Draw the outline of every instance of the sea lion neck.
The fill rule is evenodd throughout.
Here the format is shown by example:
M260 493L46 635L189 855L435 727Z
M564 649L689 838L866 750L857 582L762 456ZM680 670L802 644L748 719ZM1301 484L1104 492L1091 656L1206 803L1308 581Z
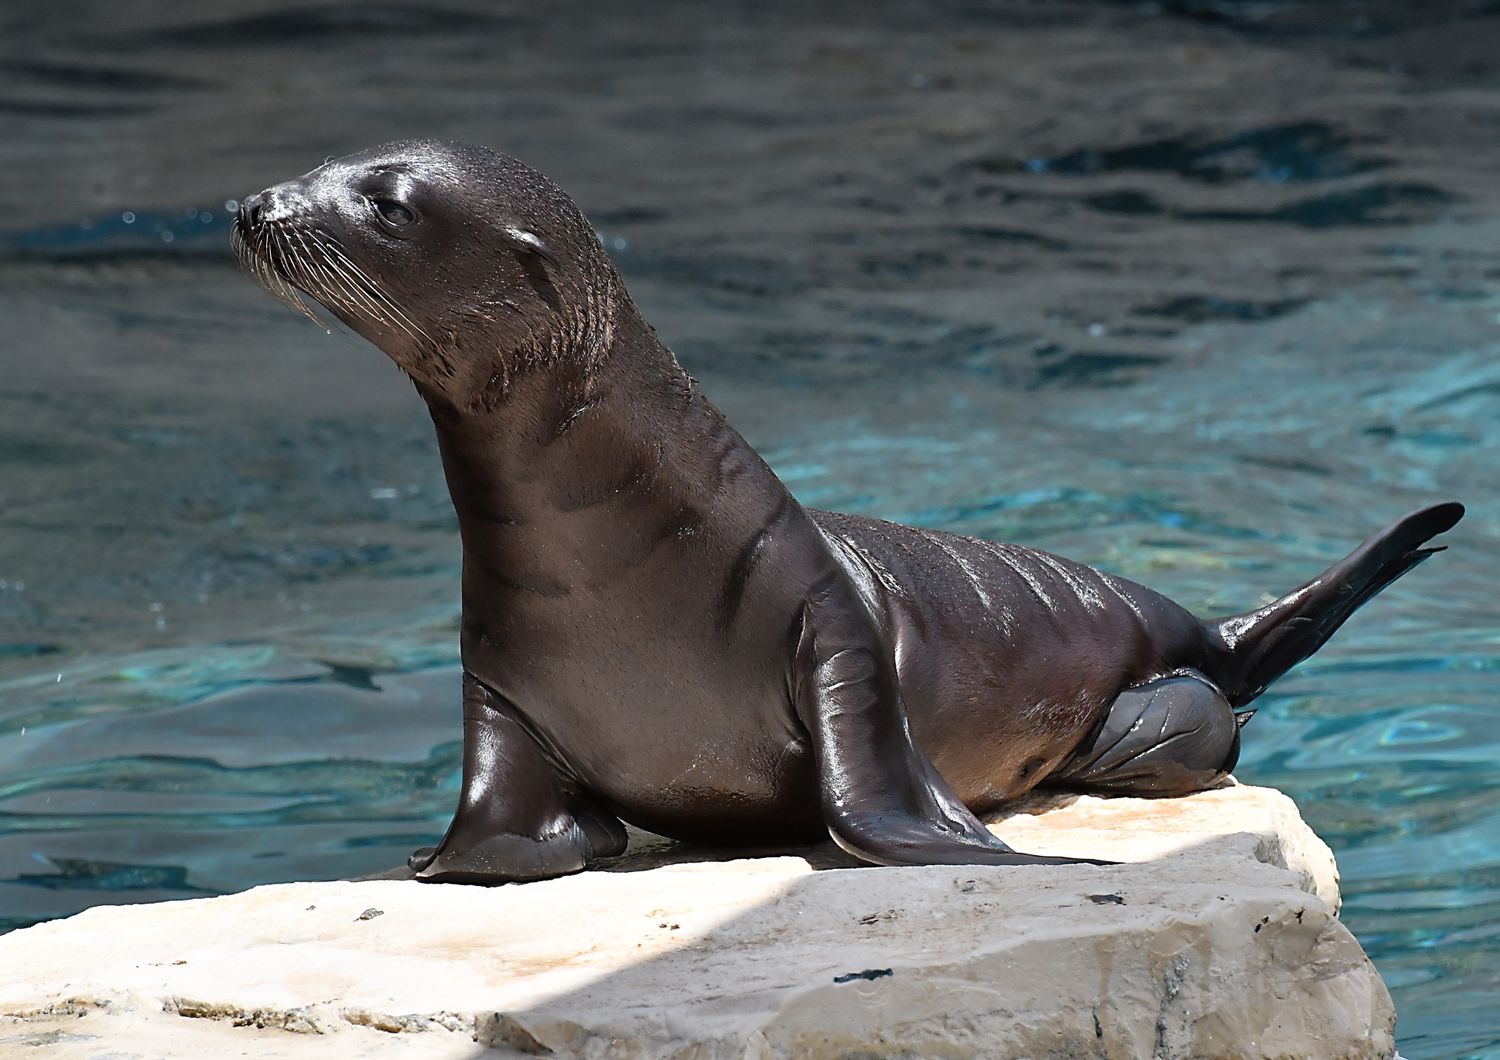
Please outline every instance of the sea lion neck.
M673 427L688 394L695 391L695 384L629 301L621 307L606 344L585 357L562 356L542 364L511 354L497 355L492 366L477 374L488 382L458 389L431 386L420 380L413 380L428 409L441 442L446 438L480 446L480 453L455 454L452 459L483 467L486 478L525 481L534 478L538 466L552 462L551 453L569 451L569 442L603 432L637 438ZM493 395L487 401L476 396L487 386Z
M504 401L491 408L463 408L441 396L425 392L464 544L465 565L540 595L563 595L619 571L629 543L649 542L648 552L666 536L698 532L732 484L703 473L700 464L763 466L632 307L620 315L608 352L591 375L566 362L527 371L514 378Z

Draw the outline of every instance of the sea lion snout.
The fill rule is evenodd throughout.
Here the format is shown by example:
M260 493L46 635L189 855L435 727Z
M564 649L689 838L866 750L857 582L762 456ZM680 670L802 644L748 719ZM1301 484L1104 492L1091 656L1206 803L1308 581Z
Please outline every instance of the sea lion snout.
M263 223L270 223L291 218L299 211L309 205L304 190L299 186L300 182L294 181L276 185L248 196L241 201L237 214L237 222L247 233Z

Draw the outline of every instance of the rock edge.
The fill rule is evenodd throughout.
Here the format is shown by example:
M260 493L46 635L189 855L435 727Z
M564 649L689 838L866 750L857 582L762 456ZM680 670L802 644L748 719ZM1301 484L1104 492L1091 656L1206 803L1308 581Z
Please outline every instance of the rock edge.
M812 1057L1388 1057L1394 1055L1393 1005L1374 967L1337 917L1337 877L1330 851L1302 821L1290 799L1270 789L1235 786L1172 800L1057 798L1033 802L991 827L1019 850L1130 860L1112 868L812 868L838 859L828 854L680 863L680 849L622 859L621 869L490 890L389 880L273 885L219 898L100 908L0 937L0 1053L50 1057L525 1056L747 1058Z

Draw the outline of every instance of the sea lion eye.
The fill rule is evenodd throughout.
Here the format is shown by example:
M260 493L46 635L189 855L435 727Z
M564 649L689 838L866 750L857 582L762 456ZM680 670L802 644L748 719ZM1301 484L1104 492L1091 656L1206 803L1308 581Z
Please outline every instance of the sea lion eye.
M411 223L415 218L411 210L404 206L391 200L381 199L372 199L371 203L374 209L386 223L396 227L402 227Z

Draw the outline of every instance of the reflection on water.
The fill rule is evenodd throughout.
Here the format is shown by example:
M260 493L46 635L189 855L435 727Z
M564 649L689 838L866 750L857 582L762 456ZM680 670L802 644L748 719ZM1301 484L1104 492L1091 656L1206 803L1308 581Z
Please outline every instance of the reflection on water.
M705 387L806 502L1044 546L1152 584L1203 613L1237 611L1293 586L1404 509L1454 495L1472 507L1450 550L1393 589L1270 694L1248 733L1241 777L1286 788L1340 855L1349 922L1393 986L1405 1053L1428 1058L1500 1050L1493 1000L1500 986L1500 625L1488 586L1500 579L1500 249L1494 5L1169 3L935 4L902 11L877 28L861 5L664 6L649 19L582 6L91 3L79 8L15 1L0 14L0 320L0 928L85 908L385 869L445 824L457 786L456 534L423 409L381 355L347 336L325 337L235 273L226 237L233 199L338 154L402 135L479 140L526 158L560 179L592 217L648 315Z

